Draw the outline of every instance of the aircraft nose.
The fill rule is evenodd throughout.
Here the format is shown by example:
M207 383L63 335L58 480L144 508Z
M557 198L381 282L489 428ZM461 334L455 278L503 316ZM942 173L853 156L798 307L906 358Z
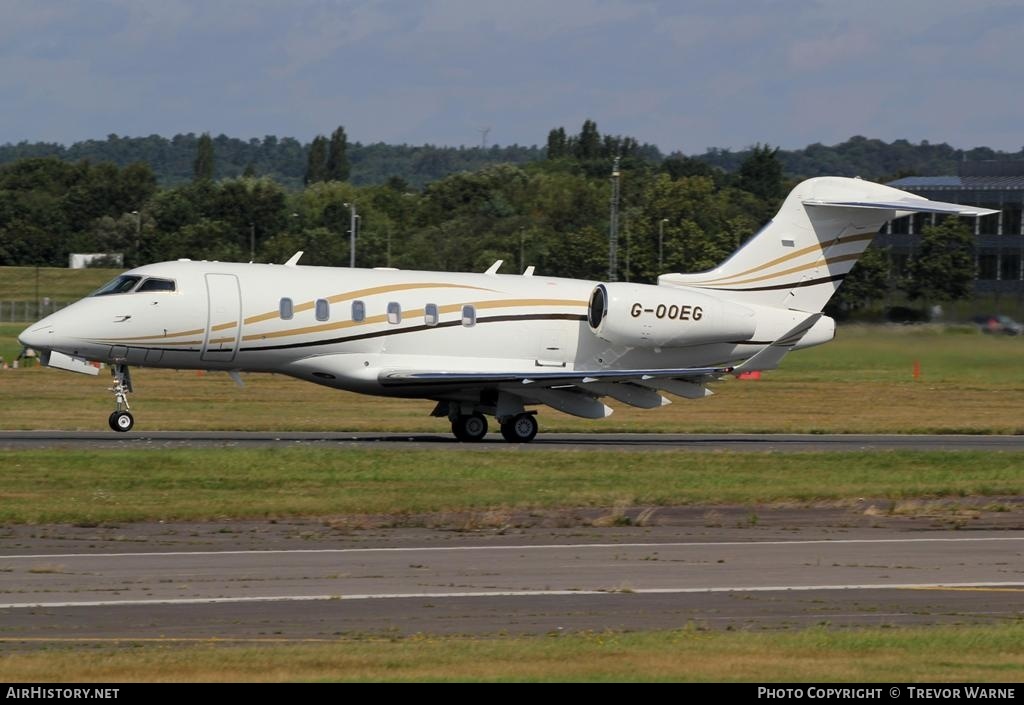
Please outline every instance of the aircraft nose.
M54 327L44 320L34 324L21 333L18 337L18 341L22 346L42 350L46 350L52 347L54 339Z

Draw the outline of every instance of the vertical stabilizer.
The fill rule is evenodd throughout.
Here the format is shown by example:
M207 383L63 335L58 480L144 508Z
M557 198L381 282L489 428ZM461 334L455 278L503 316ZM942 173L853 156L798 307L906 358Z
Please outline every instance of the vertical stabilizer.
M892 218L916 212L930 212L976 216L995 212L969 206L936 202L893 188L858 179L823 177L803 181L789 194L775 218L721 265L713 270L697 274L666 274L659 277L659 284L684 286L705 289L738 302L811 312L820 312L883 225Z

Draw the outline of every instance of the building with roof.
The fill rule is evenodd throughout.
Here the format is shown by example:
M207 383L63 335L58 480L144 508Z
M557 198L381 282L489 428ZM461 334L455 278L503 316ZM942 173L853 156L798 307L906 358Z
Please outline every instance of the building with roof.
M998 214L973 219L975 239L976 273L975 291L979 293L1024 292L1024 169L1024 161L961 162L956 176L912 176L891 181L888 185L935 200L978 206L999 210ZM916 214L891 221L879 237L878 245L891 248L894 271L901 271L914 251L916 240L923 227L936 221L935 214Z

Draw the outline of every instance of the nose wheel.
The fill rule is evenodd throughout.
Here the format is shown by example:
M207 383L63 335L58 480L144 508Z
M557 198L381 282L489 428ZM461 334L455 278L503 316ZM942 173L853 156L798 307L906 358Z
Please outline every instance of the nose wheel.
M108 418L108 424L112 430L119 432L128 432L134 427L134 417L129 411L128 395L133 389L128 366L121 364L116 364L110 367L114 385L109 389L115 396L115 410Z
M112 430L120 432L127 432L134 426L134 417L129 411L113 411L108 419L108 424Z

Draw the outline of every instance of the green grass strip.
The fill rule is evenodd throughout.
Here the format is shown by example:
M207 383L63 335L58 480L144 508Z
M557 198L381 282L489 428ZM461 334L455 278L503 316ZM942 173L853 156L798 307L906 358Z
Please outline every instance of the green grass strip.
M3 656L3 672L10 682L171 681L642 681L851 682L1019 682L1024 679L1024 623L990 626L876 629L841 631L818 628L788 633L746 632L709 632L691 628L658 632L576 634L553 636L490 638L418 636L388 639L341 639L322 644L196 645L139 643L84 649L80 646L25 653L9 653Z
M28 523L222 519L357 514L408 514L452 511L631 505L742 504L844 500L866 497L890 499L1018 495L1024 490L1024 453L1009 452L691 453L673 452L409 450L381 449L273 448L267 449L113 450L91 451L12 451L4 454L0 476L0 522Z

